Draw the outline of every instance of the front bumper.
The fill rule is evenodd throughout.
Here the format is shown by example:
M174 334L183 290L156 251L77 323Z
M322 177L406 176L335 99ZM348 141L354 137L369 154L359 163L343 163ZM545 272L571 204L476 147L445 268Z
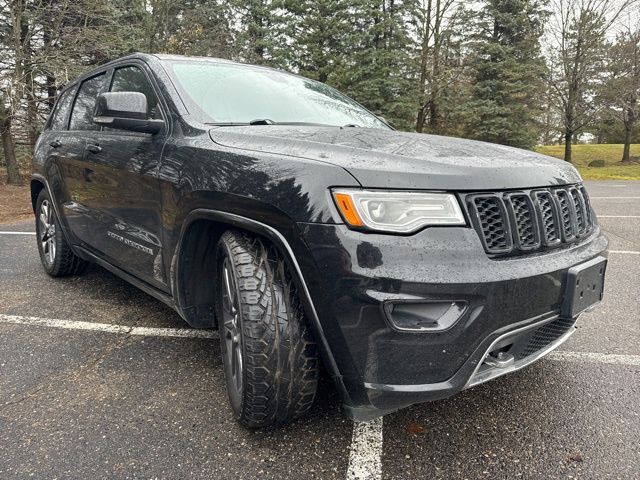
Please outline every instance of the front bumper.
M607 247L607 241L598 228L580 243L543 253L511 258L489 259L475 231L464 227L430 228L407 237L354 232L341 225L300 224L309 255L301 265L330 350L324 355L331 355L338 368L346 409L354 418L362 420L415 403L446 398L467 387L495 377L487 374L482 364L494 344L532 330L559 319L568 269L603 254ZM464 312L452 325L441 331L402 332L391 324L384 307L387 302L462 302L465 306ZM549 344L553 348L566 339L575 329L572 321L570 327ZM511 371L531 363L522 359L502 371Z

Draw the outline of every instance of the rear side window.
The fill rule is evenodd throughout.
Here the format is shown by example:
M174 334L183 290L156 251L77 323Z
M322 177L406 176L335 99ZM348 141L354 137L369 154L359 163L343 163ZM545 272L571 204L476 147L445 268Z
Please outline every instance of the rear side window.
M158 105L158 99L144 72L139 68L135 66L127 66L115 70L113 77L110 92L137 92L145 94L147 99L148 111L148 118L153 119L162 119Z
M81 85L74 104L69 125L69 130L99 130L99 126L93 123L93 116L97 95L102 92L105 85L106 77L104 73L84 81Z
M62 94L57 103L54 111L52 115L49 128L52 130L63 130L66 128L66 124L73 97L74 88L67 90Z

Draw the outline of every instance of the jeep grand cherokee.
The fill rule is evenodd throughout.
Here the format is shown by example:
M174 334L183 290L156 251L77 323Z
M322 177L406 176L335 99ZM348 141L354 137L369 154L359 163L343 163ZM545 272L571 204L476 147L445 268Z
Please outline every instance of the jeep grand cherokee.
M245 426L258 427L286 422L306 412L314 401L321 362L335 383L349 415L363 421L411 404L444 398L472 386L526 366L561 344L573 333L578 316L602 299L607 242L600 230L578 172L567 163L527 151L480 142L397 131L352 100L324 84L279 71L215 59L135 54L104 65L71 83L61 93L36 147L31 185L39 252L45 271L53 277L80 273L89 261L100 265L175 309L194 328L218 328L227 389L233 415Z

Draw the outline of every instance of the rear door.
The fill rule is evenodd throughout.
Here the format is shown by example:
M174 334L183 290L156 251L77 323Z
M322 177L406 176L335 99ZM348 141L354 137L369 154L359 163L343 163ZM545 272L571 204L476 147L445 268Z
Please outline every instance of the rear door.
M84 240L111 262L124 270L161 289L168 291L162 258L160 189L157 177L161 154L167 135L164 131L154 135L107 128L93 131L86 141L82 174L83 192L82 205L87 208L91 220L85 224L91 228L84 232ZM110 76L107 90L114 92L132 91L146 94L148 106L148 118L157 119L166 118L150 75L141 63L115 67Z
M67 187L65 175L68 159L79 159L84 153L84 144L68 131L68 125L70 113L78 86L72 86L63 91L58 98L53 111L44 129L37 142L35 154L34 172L45 175L53 194L53 199L56 203L57 211L63 213L60 219L64 227L68 226L64 206L72 202L70 193Z

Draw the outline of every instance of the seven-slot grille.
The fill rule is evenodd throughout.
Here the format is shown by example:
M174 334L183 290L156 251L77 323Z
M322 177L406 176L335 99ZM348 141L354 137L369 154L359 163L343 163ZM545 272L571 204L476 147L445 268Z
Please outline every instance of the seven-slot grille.
M494 255L508 255L536 251L573 242L590 234L594 227L588 196L583 186L576 185L565 187L494 193L475 193L466 195L465 202L472 224L478 233L487 253Z

